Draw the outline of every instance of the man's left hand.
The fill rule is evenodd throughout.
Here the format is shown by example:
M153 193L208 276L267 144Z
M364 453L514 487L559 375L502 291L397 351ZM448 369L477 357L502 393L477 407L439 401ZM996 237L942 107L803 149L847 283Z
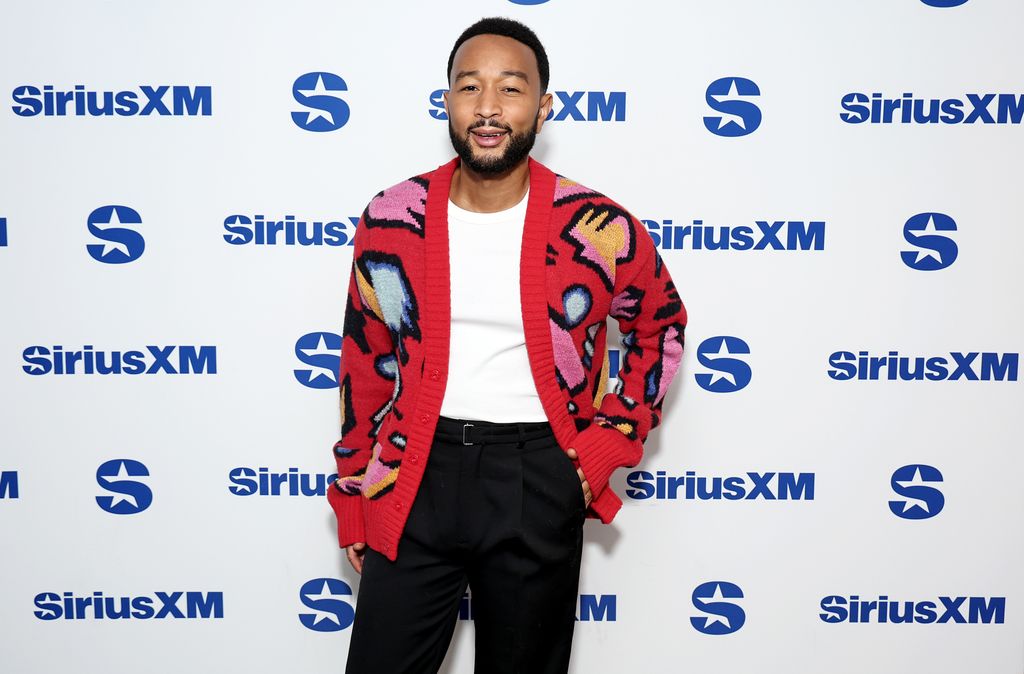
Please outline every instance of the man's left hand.
M588 482L581 468L577 467L577 473L580 479L585 499L585 507L589 507L593 498L593 496ZM574 460L578 460L578 456L576 450L570 447L566 452L570 459Z

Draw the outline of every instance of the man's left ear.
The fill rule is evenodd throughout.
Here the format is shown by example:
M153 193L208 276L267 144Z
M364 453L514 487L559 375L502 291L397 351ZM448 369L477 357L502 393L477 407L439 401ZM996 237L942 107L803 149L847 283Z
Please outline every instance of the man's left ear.
M553 103L553 96L549 93L545 93L541 98L541 102L537 118L535 124L535 132L540 133L542 127L551 111Z

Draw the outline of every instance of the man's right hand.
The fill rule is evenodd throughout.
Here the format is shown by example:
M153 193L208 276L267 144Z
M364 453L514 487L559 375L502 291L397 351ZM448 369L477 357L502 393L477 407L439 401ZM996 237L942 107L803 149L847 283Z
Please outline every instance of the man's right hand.
M348 559L352 566L358 574L362 574L363 561L366 551L366 542L356 542L345 548Z

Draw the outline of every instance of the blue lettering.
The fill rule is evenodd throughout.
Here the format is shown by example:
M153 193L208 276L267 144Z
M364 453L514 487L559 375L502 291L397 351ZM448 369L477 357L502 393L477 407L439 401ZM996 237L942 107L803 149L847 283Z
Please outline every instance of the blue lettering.
M621 91L617 92L610 92L590 91L588 95L588 121L625 121L626 93Z
M580 615L578 619L582 622L593 621L617 621L617 608L616 595L599 595L581 594L580 599L579 611Z
M1024 116L1024 95L1004 94L1000 94L998 98L998 121L1002 124L1008 123L1019 124Z
M19 498L18 479L18 475L17 471L2 471L0 474L0 499L5 498Z
M981 354L981 379L1002 381L1006 380L1013 381L1018 381L1018 371L1019 353L1006 353L1002 354L989 352L985 352Z
M186 86L174 86L172 90L174 115L179 116L187 114L193 116L198 114L209 117L212 113L212 88L208 86L197 86L193 88Z
M560 121L570 120L575 121L624 121L626 114L626 92L622 91L552 91L556 104L548 114L547 120ZM430 93L428 113L433 119L447 121L449 118L444 106L444 95L448 89L436 89ZM586 114L581 110L585 96L586 98Z
M435 119L442 120L447 120L448 116L445 110L443 95L447 92L447 89L438 89L430 93L430 103L432 107L429 111L430 115Z
M995 623L1000 624L1004 623L1005 607L1006 597L991 597L987 599L983 597L970 597L968 606L969 618L969 623Z
M582 91L574 92L556 91L555 94L562 105L562 109L555 115L553 109L549 114L549 120L552 114L555 121L561 121L570 117L575 121L585 121L584 115L578 108L579 103L586 92Z
M814 500L814 489L815 477L814 473L780 473L778 477L779 500Z
M186 613L189 618L223 618L223 593L219 591L206 593L190 591L186 593Z
M651 473L644 471L634 471L627 475L626 482L628 487L625 492L628 498L639 500L644 500L649 499L655 496L655 486L649 483L655 478Z
M813 221L806 223L799 221L789 221L787 233L787 250L824 250L825 221Z
M229 488L230 492L235 495L246 496L252 495L257 493L259 487L258 482L254 479L256 472L249 468L240 467L232 470L229 474L229 479L232 484Z
M820 619L825 622L834 623L843 622L848 619L849 613L846 607L847 601L844 597L834 595L823 598L820 603L820 609L825 612L819 614Z
M195 346L179 346L179 371L183 374L193 373L196 374L217 374L216 351L216 346L199 346L198 353Z

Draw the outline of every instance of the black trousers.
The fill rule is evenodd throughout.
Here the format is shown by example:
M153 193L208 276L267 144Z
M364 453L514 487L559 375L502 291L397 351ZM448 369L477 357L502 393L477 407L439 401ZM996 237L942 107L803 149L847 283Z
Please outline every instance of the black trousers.
M585 512L583 490L573 464L558 445L548 423L501 424L440 418L423 478L393 563L371 548L366 553L357 598L346 674L434 674L444 660L459 614L459 608L468 584L475 628L475 673L480 674L564 674L568 667L575 621Z

